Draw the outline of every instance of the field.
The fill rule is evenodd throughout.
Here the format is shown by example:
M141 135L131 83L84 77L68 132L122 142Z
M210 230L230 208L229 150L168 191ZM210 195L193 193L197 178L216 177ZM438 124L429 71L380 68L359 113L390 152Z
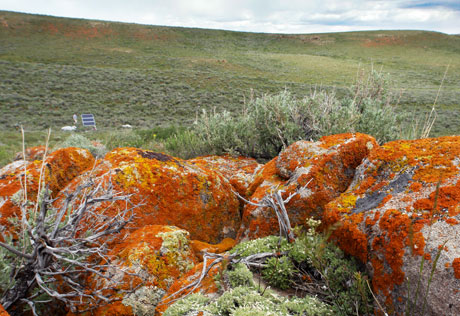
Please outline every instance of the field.
M431 136L460 134L460 36L420 31L384 31L291 35L254 33L155 26L60 18L0 11L0 143L7 146L2 155L8 157L21 145L13 145L20 137L14 127L22 125L30 136L29 144L33 144L48 126L58 131L62 125L73 125L72 114L94 113L99 130L107 132L119 129L122 124L130 124L137 129L149 129L174 125L189 126L202 109L240 111L252 93L257 96L288 89L298 96L306 94L316 87L336 90L337 94L345 94L361 70L377 69L389 74L395 94L401 95L398 108L420 118L430 110L440 87L437 112L439 116ZM56 141L65 136L60 133L55 133ZM441 87L442 79L448 65L447 75Z

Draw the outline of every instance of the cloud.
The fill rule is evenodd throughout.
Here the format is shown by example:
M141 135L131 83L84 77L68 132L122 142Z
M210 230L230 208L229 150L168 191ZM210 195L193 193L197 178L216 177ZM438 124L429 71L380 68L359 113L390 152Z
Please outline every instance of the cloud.
M432 1L390 0L386 1L380 0L309 0L292 0L288 1L272 0L173 0L166 1L154 0L132 0L128 2L121 0L101 0L97 1L85 0L52 0L46 1L28 0L0 0L0 9L61 16L161 25L210 28L258 32L303 33L379 29L415 29L439 31L449 33L460 33L460 4L458 0Z
M460 11L460 2L457 0L453 0L451 1L409 1L412 2L404 6L407 8L423 8L427 9L434 8L444 8L457 11Z

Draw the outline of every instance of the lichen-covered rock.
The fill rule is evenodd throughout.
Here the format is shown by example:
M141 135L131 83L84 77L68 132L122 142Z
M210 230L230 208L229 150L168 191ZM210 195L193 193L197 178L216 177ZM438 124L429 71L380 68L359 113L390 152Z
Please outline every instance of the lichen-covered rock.
M317 142L299 141L286 148L278 157L266 164L256 176L254 181L248 189L253 192L250 201L256 203L276 189L282 189L285 197L298 192L286 206L292 226L303 225L308 217L314 217L321 218L324 206L344 191L352 181L355 169L368 154L371 149L378 146L374 138L361 133L352 134L348 133L323 137ZM239 241L267 236L278 232L278 221L273 210L248 204L244 208L242 223L238 236Z
M5 310L1 304L0 305L0 316L9 316L9 313Z
M193 240L190 242L191 246L194 251L196 255L200 260L201 261L203 260L203 256L205 252L219 254L227 251L231 249L236 245L236 241L234 239L230 238L226 238L223 240L218 244L211 244L207 243L197 240Z
M38 160L42 160L46 150L46 146L41 145L39 146L38 146L26 148L25 153L26 159L24 160L31 161ZM18 160L22 160L24 159L22 150L21 152L16 153L14 160L16 161Z
M246 197L249 185L252 183L255 171L262 166L254 159L242 157L234 157L227 155L223 156L211 156L199 157L188 160L188 162L199 167L212 170L220 174L230 182L236 192L238 192L241 196Z
M177 292L199 279L203 269L204 262L197 265L186 274L180 278L176 280L166 293L163 298L162 302L158 305L156 310L157 316L161 316L168 308L172 304L179 299L191 293L200 293L210 298L214 298L218 296L218 288L216 282L216 278L218 275L223 273L222 263L215 264L197 287L192 287L178 293ZM206 263L206 268L210 267L214 260L208 260Z
M373 290L388 312L403 314L408 303L416 315L421 313L432 268L434 272L426 302L425 311L427 315L460 315L460 225L460 136L409 141L394 141L375 148L358 168L353 181L347 191L327 206L323 216L324 227L337 223L341 223L331 236L344 251L358 258L367 265L372 275ZM422 273L420 269L422 260L424 260Z
M133 204L140 206L134 209L135 216L128 226L138 228L147 225L173 225L184 229L190 232L191 238L211 243L218 243L225 237L235 238L240 221L239 204L237 197L233 194L231 184L224 178L214 171L192 165L186 161L163 154L135 148L119 148L108 153L102 161L90 172L81 176L73 181L66 190L71 190L91 176L95 183L112 182L115 191L125 194L132 194L130 199ZM118 210L114 207L105 211L109 214Z
M94 158L88 151L83 149L70 147L58 150L50 154L43 165L39 160L31 161L18 160L0 169L0 232L4 231L8 231L11 225L7 218L18 215L20 211L19 206L25 197L24 188L26 188L27 201L36 202L39 187L40 175L42 172L42 178L51 191L51 195L54 196L72 180L81 173L94 165Z
M142 284L134 293L124 295L122 300L98 308L92 312L96 315L154 315L156 306L170 286L179 278L193 268L198 261L190 245L189 233L176 227L157 225L148 225L133 232L124 240L109 251L108 256L112 258L112 264L131 273L136 273L140 277L134 277L115 272L115 276L110 280L116 282L116 290L128 290ZM88 288L105 288L108 283L105 279L93 276L89 283Z
M237 237L238 242L249 239L253 239L266 236L277 233L278 222L276 216L270 213L274 210L269 210L247 203L244 207L241 225ZM248 192L250 196L250 201L256 203L261 200L265 195L270 193L275 188L284 185L286 181L279 176L276 172L276 157L266 164L258 171L249 187Z

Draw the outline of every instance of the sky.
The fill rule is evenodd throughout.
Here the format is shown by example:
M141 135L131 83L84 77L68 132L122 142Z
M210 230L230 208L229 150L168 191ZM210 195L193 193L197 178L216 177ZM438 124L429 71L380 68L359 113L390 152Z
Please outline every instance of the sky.
M0 0L0 10L23 12L68 17L158 25L192 27L268 33L307 33L338 32L362 30L400 30L404 29L436 31L451 34L460 34L460 0L429 1L417 0L392 0L386 1L376 0L218 0L51 0Z

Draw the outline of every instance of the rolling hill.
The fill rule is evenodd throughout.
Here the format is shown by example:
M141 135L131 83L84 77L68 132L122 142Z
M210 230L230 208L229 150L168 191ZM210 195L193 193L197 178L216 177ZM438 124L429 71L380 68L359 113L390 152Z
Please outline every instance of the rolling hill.
M460 36L420 31L378 31L295 35L252 33L144 25L64 18L0 11L0 126L2 130L12 130L16 124L23 124L28 130L41 130L48 126L72 125L72 113L94 113L99 128L108 129L127 123L139 128L176 124L187 125L193 121L197 112L206 109L238 111L243 107L244 100L252 94L276 93L286 88L298 95L306 94L318 86L336 90L338 94L346 93L347 89L355 80L359 70L368 70L372 67L389 74L394 92L401 95L399 106L402 111L410 111L419 116L428 111L436 98L447 64L449 68L437 102L439 116L432 135L460 134Z

